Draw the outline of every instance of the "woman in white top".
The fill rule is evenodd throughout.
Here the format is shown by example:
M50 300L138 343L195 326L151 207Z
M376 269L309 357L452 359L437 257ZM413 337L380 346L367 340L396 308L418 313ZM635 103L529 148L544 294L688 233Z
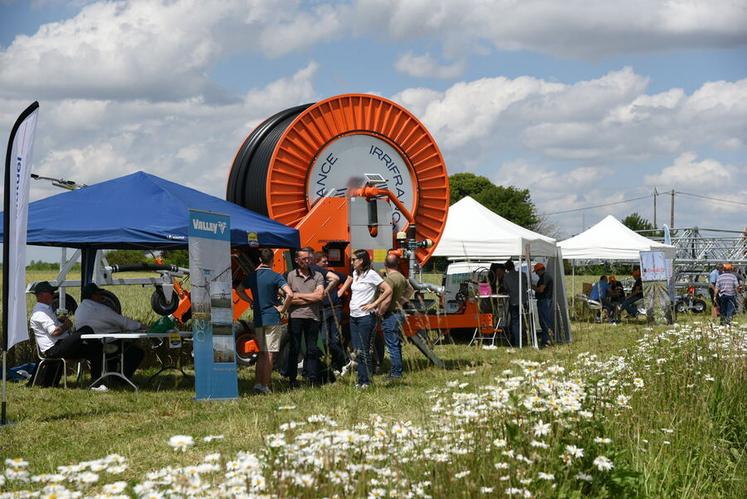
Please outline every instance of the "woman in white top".
M353 347L356 353L357 367L357 387L366 388L372 382L371 377L373 370L371 351L371 346L376 323L376 315L372 304L375 300L377 288L384 288L388 286L377 272L371 268L371 260L367 251L359 249L354 252L351 261L354 270L339 290L340 296L351 288L350 311L350 330Z

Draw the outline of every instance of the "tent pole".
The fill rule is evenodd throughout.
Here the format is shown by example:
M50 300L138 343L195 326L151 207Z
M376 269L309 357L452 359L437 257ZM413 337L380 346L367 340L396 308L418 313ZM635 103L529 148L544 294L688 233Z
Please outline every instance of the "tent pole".
M574 316L575 314L575 263L575 259L571 259L572 265L572 308L574 312Z
M0 426L6 425L7 421L6 415L7 403L6 383L7 381L6 376L7 372L6 365L6 350L2 350L2 396L0 420Z
M518 271L519 273L519 327L519 348L522 348L523 324L523 315L522 288L522 253L520 250Z

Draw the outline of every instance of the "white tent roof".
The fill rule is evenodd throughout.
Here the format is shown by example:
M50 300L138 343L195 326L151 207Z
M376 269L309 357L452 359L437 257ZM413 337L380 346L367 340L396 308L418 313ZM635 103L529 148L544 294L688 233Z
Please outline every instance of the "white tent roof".
M522 227L509 221L480 204L468 196L453 204L449 209L448 218L443 234L433 255L438 256L470 258L485 258L508 257L521 255L526 244L530 245L530 255L552 257L557 255L557 248L555 240Z
M607 217L580 234L558 243L562 250L563 258L568 259L633 260L639 260L639 251L660 250L673 254L675 250L674 246L667 245L647 238L633 231L624 225L612 215L608 215Z

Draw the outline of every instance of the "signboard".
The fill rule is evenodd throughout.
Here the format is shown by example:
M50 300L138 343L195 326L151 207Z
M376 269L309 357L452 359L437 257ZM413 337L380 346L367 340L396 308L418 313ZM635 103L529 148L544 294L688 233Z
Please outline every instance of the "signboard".
M238 397L237 367L232 322L233 318L232 301L232 280L230 254L230 221L227 215L195 210L189 210L189 251L193 328L196 399L229 399Z
M647 311L648 320L660 324L669 324L673 321L672 308L672 296L670 292L670 285L673 267L672 260L667 258L664 252L658 251L640 251L641 279L643 283L643 291L644 305Z
M656 251L640 251L641 273L641 278L643 282L660 281L668 281L671 274L671 264L668 270L667 260L664 252Z

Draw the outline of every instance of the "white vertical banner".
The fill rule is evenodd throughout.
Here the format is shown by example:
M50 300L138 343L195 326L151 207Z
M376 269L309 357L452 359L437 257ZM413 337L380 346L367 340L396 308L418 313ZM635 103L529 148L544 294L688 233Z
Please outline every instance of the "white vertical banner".
M4 291L3 350L7 351L16 344L28 339L28 333L25 289L26 285L26 274L25 269L28 208L33 145L36 128L39 104L35 102L19 116L10 134L5 166L5 180L3 258L4 270L3 287Z

